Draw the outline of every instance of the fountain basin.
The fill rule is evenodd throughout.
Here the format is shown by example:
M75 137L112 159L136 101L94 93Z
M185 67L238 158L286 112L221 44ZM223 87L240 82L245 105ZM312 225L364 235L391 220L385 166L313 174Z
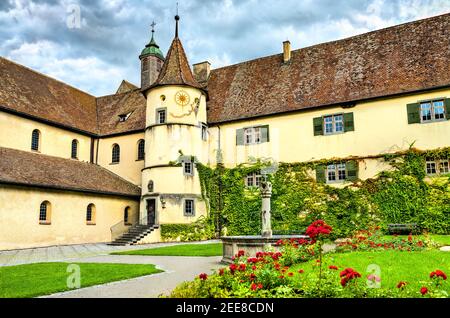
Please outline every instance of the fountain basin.
M246 255L250 257L255 257L257 252L264 251L266 247L270 246L277 250L281 249L275 245L279 240L302 239L308 239L308 236L300 235L275 235L269 238L261 236L244 236L222 237L221 239L223 243L223 256L222 263L229 264L233 262L232 258L241 250L245 251Z

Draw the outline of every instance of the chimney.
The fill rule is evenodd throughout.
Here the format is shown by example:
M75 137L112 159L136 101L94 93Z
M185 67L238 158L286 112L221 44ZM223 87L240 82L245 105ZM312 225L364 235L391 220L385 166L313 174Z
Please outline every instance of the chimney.
M199 83L204 83L208 81L210 75L210 71L211 65L208 61L204 61L206 62L198 63L193 65L194 77Z
M291 45L290 41L287 41L283 42L283 62L285 63L289 63L291 59Z

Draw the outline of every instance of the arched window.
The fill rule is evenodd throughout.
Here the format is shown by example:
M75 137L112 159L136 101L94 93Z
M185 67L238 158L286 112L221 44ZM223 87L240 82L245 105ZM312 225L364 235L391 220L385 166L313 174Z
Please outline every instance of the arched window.
M71 158L74 159L78 159L78 142L75 138L73 141L72 139L71 150Z
M120 146L118 144L114 144L112 150L112 163L119 163L120 161Z
M39 151L40 147L40 131L36 129L32 132L31 150L35 151Z
M130 207L126 207L124 211L124 224L128 225L130 224L129 220L130 212L131 208Z
M145 141L143 140L139 140L138 145L138 156L137 160L144 160L145 158Z
M40 204L39 217L39 223L42 224L51 224L51 205L49 201L45 201Z
M94 204L90 204L87 206L86 219L86 223L89 225L95 225L96 213L96 209Z

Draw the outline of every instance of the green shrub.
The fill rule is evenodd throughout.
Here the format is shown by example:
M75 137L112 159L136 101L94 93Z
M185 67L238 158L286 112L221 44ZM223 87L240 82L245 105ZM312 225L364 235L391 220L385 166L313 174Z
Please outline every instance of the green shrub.
M207 240L211 239L215 237L214 228L212 224L207 221L209 220L201 216L195 223L187 224L165 224L161 225L161 236L163 240L167 242L174 241L179 241L183 242L196 241Z

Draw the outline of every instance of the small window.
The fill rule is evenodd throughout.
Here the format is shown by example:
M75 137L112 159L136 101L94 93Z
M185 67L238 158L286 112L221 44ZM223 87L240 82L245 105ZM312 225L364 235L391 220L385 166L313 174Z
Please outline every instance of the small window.
M327 174L326 172L327 179L327 183L344 182L347 178L346 164L344 163L340 163L338 164L332 164L327 166Z
M187 162L183 162L183 167L184 175L191 176L195 175L194 174L193 163L189 161L185 161Z
M324 119L324 130L325 134L332 134L343 133L344 131L344 125L343 116L344 115L340 114L339 115L335 115L325 116Z
M420 108L421 122L424 123L436 121L441 121L446 119L446 114L444 102L443 100L439 100L437 101L433 101L423 102L420 104Z
M95 209L95 205L94 204L90 204L87 206L86 215L86 223L89 225L94 225L95 223L95 213L96 213Z
M204 124L202 124L201 131L201 137L203 141L207 141L207 126Z
M426 171L427 175L433 176L434 175L448 174L450 171L450 160L446 159L436 160L429 158L427 158L426 165Z
M195 207L194 200L190 199L186 199L185 201L184 208L184 215L187 216L195 216Z
M138 153L137 160L140 161L145 159L145 142L144 140L140 140L138 143Z
M126 207L124 211L124 223L125 225L129 225L130 224L129 220L130 214L130 209L131 209L130 207Z
M246 145L256 144L260 144L262 140L261 129L261 127L257 127L253 128L248 128L244 129L244 141Z
M39 217L39 223L42 224L50 224L51 222L51 207L50 202L46 201L45 201L40 204Z
M166 113L166 109L161 109L157 110L157 123L160 124L165 124L167 119Z
M39 151L40 149L40 131L36 129L37 130L33 130L32 135L31 150L35 151Z
M77 140L73 140L71 146L71 158L74 159L78 159L78 142Z
M245 183L246 187L259 187L261 183L262 177L260 173L258 172L255 172L248 174L245 179Z
M120 162L120 146L118 144L114 144L112 150L112 163L115 164Z

